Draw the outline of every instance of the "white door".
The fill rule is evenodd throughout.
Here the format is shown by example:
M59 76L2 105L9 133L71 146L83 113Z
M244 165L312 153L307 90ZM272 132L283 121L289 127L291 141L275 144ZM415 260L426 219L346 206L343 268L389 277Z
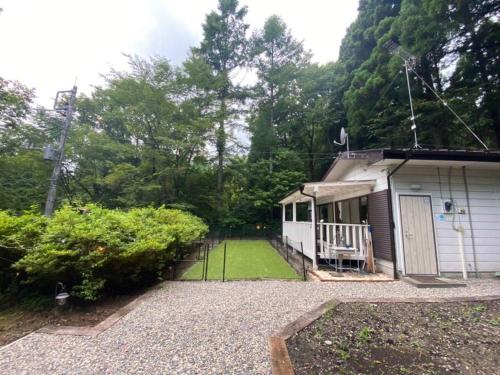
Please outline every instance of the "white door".
M422 196L400 195L400 207L405 266L406 274L413 275L435 275L438 273L436 256L431 196Z

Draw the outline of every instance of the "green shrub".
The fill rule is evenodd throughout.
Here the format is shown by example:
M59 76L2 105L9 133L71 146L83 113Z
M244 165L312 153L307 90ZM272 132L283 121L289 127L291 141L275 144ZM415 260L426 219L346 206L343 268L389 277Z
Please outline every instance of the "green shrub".
M199 218L178 210L170 210L163 208L140 208L127 211L105 209L96 205L88 205L82 208L76 208L66 205L57 211L48 222L45 232L41 236L38 244L16 263L15 267L27 275L26 284L43 292L50 292L58 281L65 283L73 294L87 300L96 300L105 290L122 291L158 279L166 264L172 261L175 254L176 247L185 245L203 236L209 229Z
M37 244L46 227L47 222L46 218L36 213L34 207L32 210L26 211L21 215L15 215L8 211L0 211L0 292L8 292L13 293L17 291L19 278L18 271L13 267L14 263L23 257L27 252Z

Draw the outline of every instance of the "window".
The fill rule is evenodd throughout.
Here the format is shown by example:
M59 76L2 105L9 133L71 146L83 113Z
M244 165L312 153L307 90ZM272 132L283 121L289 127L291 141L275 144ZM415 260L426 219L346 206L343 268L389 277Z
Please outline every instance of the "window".
M285 221L293 221L293 204L288 204L286 205L285 206Z
M367 223L368 221L368 197L366 196L364 196L360 198L360 219L361 223Z
M324 220L323 221L323 222L328 223L333 223L333 203L329 203L327 204L323 204L318 206L318 221Z
M335 218L337 223L352 224L357 224L366 223L368 218L368 200L366 196L335 202Z
M312 221L311 218L311 211L309 207L309 203L305 202L307 203L296 203L296 209L297 221L308 222Z

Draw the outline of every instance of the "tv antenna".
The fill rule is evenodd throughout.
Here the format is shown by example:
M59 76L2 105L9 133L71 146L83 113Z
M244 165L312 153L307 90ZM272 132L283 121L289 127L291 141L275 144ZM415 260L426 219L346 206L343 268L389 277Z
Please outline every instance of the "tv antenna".
M334 144L339 145L347 145L347 151L349 154L349 137L347 132L346 132L344 127L342 127L340 133L340 142L338 142L334 140Z
M392 40L388 40L382 47L389 51L391 54L396 55L404 61L410 103L412 127L411 128L414 132L415 143L414 148L420 148L417 139L416 127L411 92L409 76L409 71L413 72L417 78L421 80L424 85L440 100L444 107L446 107L459 121L475 138L484 148L487 152L489 150L487 146L471 128L450 106L436 91L433 87L429 84L417 73L416 68L417 58L413 55L403 49L399 44Z
M416 124L412 99L411 89L409 75L409 70L415 71L414 70L417 60L417 58L406 51L393 40L389 40L382 46L386 49L392 54L399 56L404 62L409 100L411 113L411 129L414 134L414 148L421 148L418 143L417 134L417 128Z

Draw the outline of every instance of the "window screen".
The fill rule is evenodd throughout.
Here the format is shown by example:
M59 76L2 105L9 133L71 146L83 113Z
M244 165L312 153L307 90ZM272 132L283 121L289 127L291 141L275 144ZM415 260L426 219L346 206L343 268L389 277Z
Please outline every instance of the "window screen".
M309 222L312 221L311 218L311 211L310 213L309 203L296 203L296 209L297 221Z
M288 204L286 205L285 206L285 221L293 221L293 204Z

